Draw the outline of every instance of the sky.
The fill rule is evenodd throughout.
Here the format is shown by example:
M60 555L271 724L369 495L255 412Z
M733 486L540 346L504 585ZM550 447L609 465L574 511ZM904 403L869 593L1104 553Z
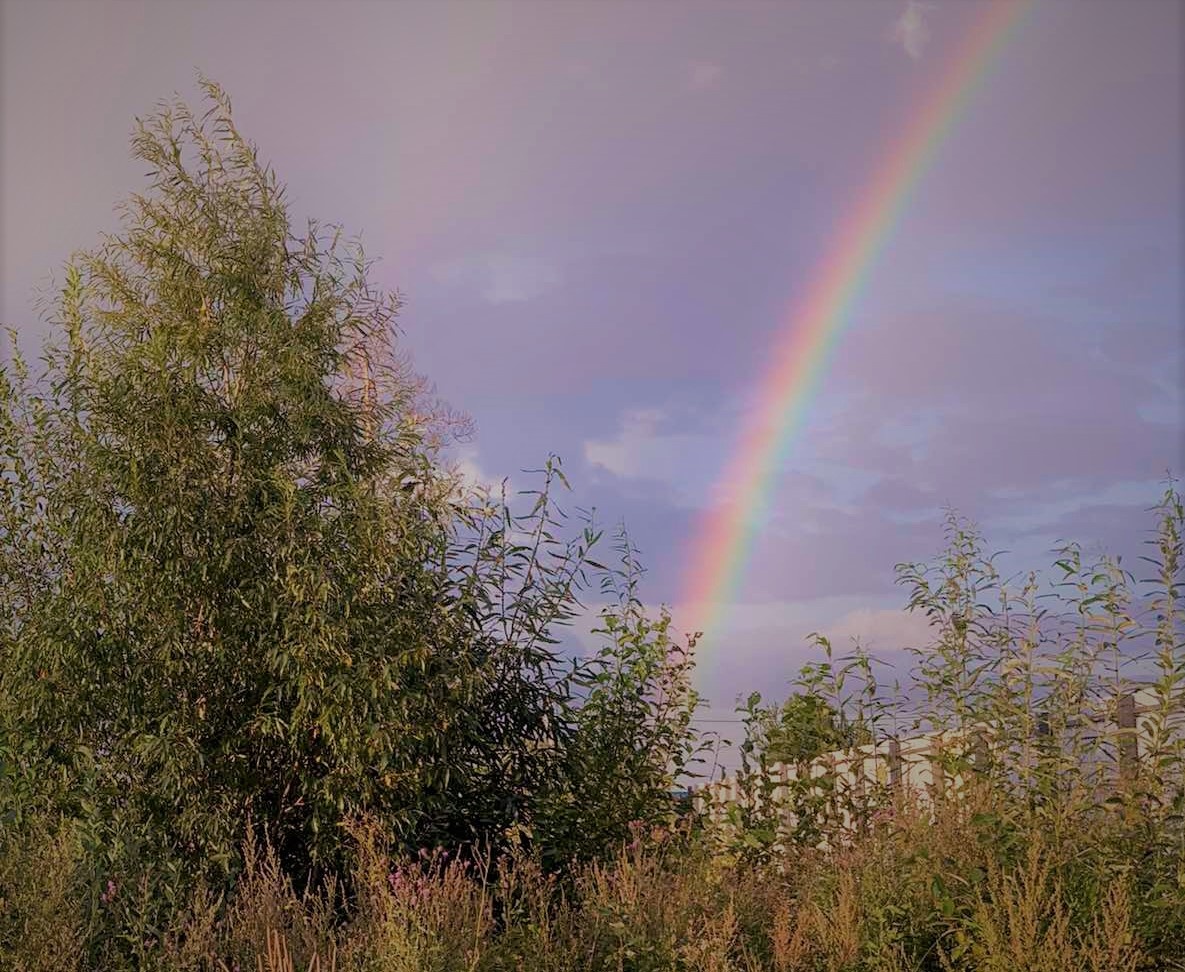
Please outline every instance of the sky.
M71 251L118 227L113 205L145 182L127 147L133 119L175 92L196 103L199 69L230 92L238 125L287 183L294 214L343 223L377 260L374 281L405 296L401 341L446 401L471 416L477 434L455 454L473 477L523 486L549 453L559 454L575 490L569 506L594 506L606 526L624 520L646 563L645 601L672 605L678 627L685 571L771 354L835 229L979 12L978 0L904 0L399 2L0 0L0 318L32 350L46 333L34 303ZM945 506L971 517L1017 569L1046 565L1059 538L1130 555L1138 553L1167 472L1185 470L1183 315L1185 124L1185 4L1171 0L1038 0L954 125L874 269L778 472L761 528L726 612L698 650L698 685L711 702L705 718L730 719L736 697L754 689L776 698L812 652L804 635L818 629L844 650L855 636L888 659L926 635L894 581L894 564L925 559L940 550Z

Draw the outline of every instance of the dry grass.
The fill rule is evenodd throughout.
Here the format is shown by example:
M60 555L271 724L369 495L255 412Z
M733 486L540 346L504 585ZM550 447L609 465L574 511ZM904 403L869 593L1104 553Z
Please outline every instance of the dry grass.
M691 834L625 850L610 861L581 867L566 875L547 875L526 855L493 863L451 860L440 854L395 861L383 853L373 827L356 828L357 864L349 906L333 886L317 894L297 894L267 851L247 847L248 868L233 897L223 904L199 889L158 941L119 965L109 949L100 965L89 952L69 839L44 840L27 866L3 872L5 938L0 966L21 971L152 968L167 972L474 972L605 970L609 972L1034 972L1134 972L1185 967L1176 953L1151 951L1143 933L1151 920L1182 924L1185 907L1142 911L1136 871L1108 878L1114 848L1101 830L1080 841L1067 824L1051 837L1032 820L1018 824L1008 850L983 830L984 809L952 808L932 820L906 814L855 845L830 854L805 851L775 868L739 864L712 854ZM1111 847L1111 856L1089 857L1094 846Z

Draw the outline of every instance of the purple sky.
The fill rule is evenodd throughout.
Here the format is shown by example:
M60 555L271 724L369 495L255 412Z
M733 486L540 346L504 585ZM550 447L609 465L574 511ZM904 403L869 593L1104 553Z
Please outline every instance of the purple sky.
M196 100L195 68L222 82L233 98L240 126L287 182L296 213L344 222L378 259L377 280L406 294L405 342L446 399L472 416L479 434L461 458L492 480L561 454L578 495L610 522L624 517L648 562L647 600L677 601L681 565L789 305L807 283L831 231L975 14L974 1L651 2L277 3L3 0L0 49L0 316L34 349L41 333L32 296L71 251L115 226L112 204L144 183L127 147L132 118L174 91ZM701 652L701 685L722 715L751 687L776 696L807 655L801 636L817 628L888 653L918 633L893 582L893 564L937 551L944 503L973 516L1018 567L1039 566L1059 536L1135 553L1166 470L1182 473L1183 62L1184 4L1170 0L1042 0L969 105L873 274L775 490L770 516L726 625Z

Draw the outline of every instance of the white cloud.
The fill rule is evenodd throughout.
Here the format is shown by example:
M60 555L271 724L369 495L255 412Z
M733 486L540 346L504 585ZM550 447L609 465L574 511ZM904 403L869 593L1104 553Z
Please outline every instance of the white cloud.
M457 494L461 497L486 498L494 500L501 496L504 482L507 499L512 501L515 497L518 486L508 477L498 477L488 471L480 462L477 449L472 446L465 446L455 451L452 461L451 469L455 477Z
M914 661L902 649L925 646L934 636L924 616L912 615L897 607L900 599L890 596L831 595L807 600L730 603L718 612L716 621L697 649L697 684L717 711L726 711L730 703L756 689L769 699L785 697L804 663L823 661L823 653L806 639L813 630L829 639L836 659L850 655L854 637L883 665L873 666L877 679L887 686L897 679L905 683ZM688 611L686 605L674 605L674 631L684 633Z
M724 70L722 66L713 62L698 61L689 65L687 80L687 85L690 91L703 91L717 87L723 78Z
M562 280L562 274L554 262L537 257L495 252L465 258L438 265L432 271L434 278L441 283L477 291L482 300L494 304L530 301L558 286Z
M496 480L479 465L477 448L470 446L459 449L454 465L455 471L467 486L478 488L489 488Z
M689 413L679 407L638 407L622 413L616 433L583 441L583 457L590 466L622 479L664 484L669 490L669 500L679 506L707 507L728 506L747 493L746 470L737 468L733 460L743 431L751 421L756 402L734 401L706 416ZM824 425L796 442L794 458L783 463L770 490L770 503L759 518L767 528L778 529L779 522L788 517L796 530L810 530L813 517L831 513L854 515L861 511L862 496L882 474L819 457L819 444L827 436L842 438L842 431Z
M846 647L845 643L856 639L874 655L879 651L894 651L907 648L924 646L933 638L934 630L929 620L922 614L896 609L871 609L862 607L849 612L829 625L824 633L830 638L834 647L838 650Z
M1039 490L1028 491L1013 489L988 490L988 495L991 499L1008 502L999 512L981 517L988 533L1001 532L1030 533L1055 527L1059 520L1092 507L1115 506L1147 507L1150 499L1158 496L1163 484L1158 480L1125 480L1112 482L1094 489L1087 489L1071 480L1043 484Z
M635 478L653 471L650 467L659 427L666 417L662 409L633 409L623 416L621 428L615 438L606 440L586 440L584 444L584 454L586 461L622 478Z
M813 653L805 638L813 630L828 638L837 654L846 654L853 639L857 639L873 653L919 646L929 641L933 632L929 621L922 615L885 604L895 598L834 595L807 600L728 604L720 613L721 627L715 634L720 641L727 641L730 653L729 662L734 664L747 655L761 656L772 651L782 658L788 654L810 659ZM677 605L674 612L677 630L688 612L686 606Z
M678 504L699 505L708 496L714 474L721 460L722 443L706 434L670 431L671 416L666 410L658 408L636 408L622 415L617 433L610 438L585 440L582 453L589 465L625 480L645 480L663 483L671 489L671 500Z
M934 9L934 5L916 0L907 0L906 6L894 24L892 31L892 40L901 46L908 56L915 60L919 59L931 36L929 27L926 21L926 11Z
M559 284L561 277L557 269L551 264L541 259L506 256L498 256L487 262L487 278L482 296L490 303L520 302L533 299L552 289Z

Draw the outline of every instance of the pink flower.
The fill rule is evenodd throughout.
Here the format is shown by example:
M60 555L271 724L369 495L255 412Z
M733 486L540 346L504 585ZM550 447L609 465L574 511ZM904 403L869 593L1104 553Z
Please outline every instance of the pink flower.
M106 884L106 888L99 897L104 906L110 904L116 897L118 890L118 886L114 881L109 879Z

